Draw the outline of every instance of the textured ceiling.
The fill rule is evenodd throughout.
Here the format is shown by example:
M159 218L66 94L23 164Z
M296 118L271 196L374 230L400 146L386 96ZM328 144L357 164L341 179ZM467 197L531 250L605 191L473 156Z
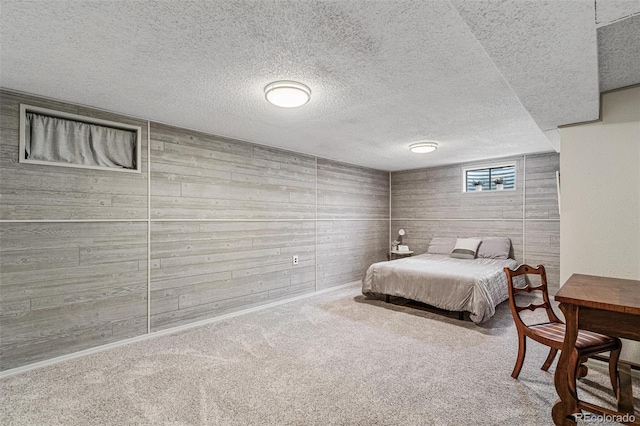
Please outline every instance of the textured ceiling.
M598 40L600 85L601 92L640 83L640 14L618 21L598 29Z
M466 1L454 0L453 3L530 114L542 130L555 129L559 125L597 119L599 113L598 58L593 1L555 1L541 5L540 1L499 2L493 1Z
M640 14L640 0L594 0L595 13L596 24L598 27L611 24L619 20L625 19L635 15Z
M212 133L385 170L406 169L550 150L554 148L543 132L561 124L593 119L598 110L597 61L594 2L590 1L554 2L522 1L379 1L161 1L1 1L0 41L0 86L101 108ZM312 100L298 109L280 109L264 101L263 86L280 79L298 80L312 88ZM408 144L424 139L440 141L440 148L434 153L421 156L408 152ZM613 7L605 19L618 19L630 10Z

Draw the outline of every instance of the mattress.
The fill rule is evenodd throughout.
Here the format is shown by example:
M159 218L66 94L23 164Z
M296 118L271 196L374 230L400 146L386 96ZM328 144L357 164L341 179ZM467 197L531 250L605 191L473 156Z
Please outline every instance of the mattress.
M504 267L515 269L517 262L512 259L489 259L481 258L469 260L452 258L448 255L424 254L387 262L378 262L369 267L362 282L362 294L376 294L397 296L421 302L450 311L469 311L472 322L481 323L494 315L496 306L508 298L508 285Z

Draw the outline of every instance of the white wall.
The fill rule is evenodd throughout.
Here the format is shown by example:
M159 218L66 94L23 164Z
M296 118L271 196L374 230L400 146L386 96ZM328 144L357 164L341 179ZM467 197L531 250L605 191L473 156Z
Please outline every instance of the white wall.
M561 173L561 229L560 282L564 283L573 273L579 273L640 280L640 85L631 88L606 94L603 98L601 122L562 128L560 165Z
M640 85L629 89L604 94L602 102L602 122L562 128L560 164L561 175L560 260L560 282L564 283L573 273L577 273L640 280ZM623 340L622 358L638 363L640 359L640 343Z

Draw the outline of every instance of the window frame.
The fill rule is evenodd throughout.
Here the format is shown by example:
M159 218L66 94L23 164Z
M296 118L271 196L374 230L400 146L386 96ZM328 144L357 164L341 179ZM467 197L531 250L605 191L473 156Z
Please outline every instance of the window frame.
M141 151L142 143L142 127L123 123L54 110L21 103L19 122L20 127L19 134L19 163L76 168L129 173L141 173L142 161ZM82 122L89 124L136 132L136 169L131 169L103 166L86 165L52 161L34 160L26 158L26 133L25 129L26 121L26 114L30 112L52 117Z
M494 189L495 190L471 191L467 191L467 172L470 171L499 168L506 167L514 167L514 187L509 189L504 189L498 192L508 191L515 191L517 188L517 162L513 162L492 164L481 166L466 167L462 169L462 193L478 193L482 192L491 193L497 192L499 191Z

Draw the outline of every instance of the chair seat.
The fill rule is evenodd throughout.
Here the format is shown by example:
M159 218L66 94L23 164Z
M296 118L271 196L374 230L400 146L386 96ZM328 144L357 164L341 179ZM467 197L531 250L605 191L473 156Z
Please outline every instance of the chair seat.
M531 332L536 335L549 340L557 342L561 346L564 341L566 329L565 324L561 323L551 322L552 323L547 323L532 325L528 327ZM577 340L575 345L578 349L597 346L598 347L610 344L615 347L616 343L616 339L605 335L583 330L579 330Z

